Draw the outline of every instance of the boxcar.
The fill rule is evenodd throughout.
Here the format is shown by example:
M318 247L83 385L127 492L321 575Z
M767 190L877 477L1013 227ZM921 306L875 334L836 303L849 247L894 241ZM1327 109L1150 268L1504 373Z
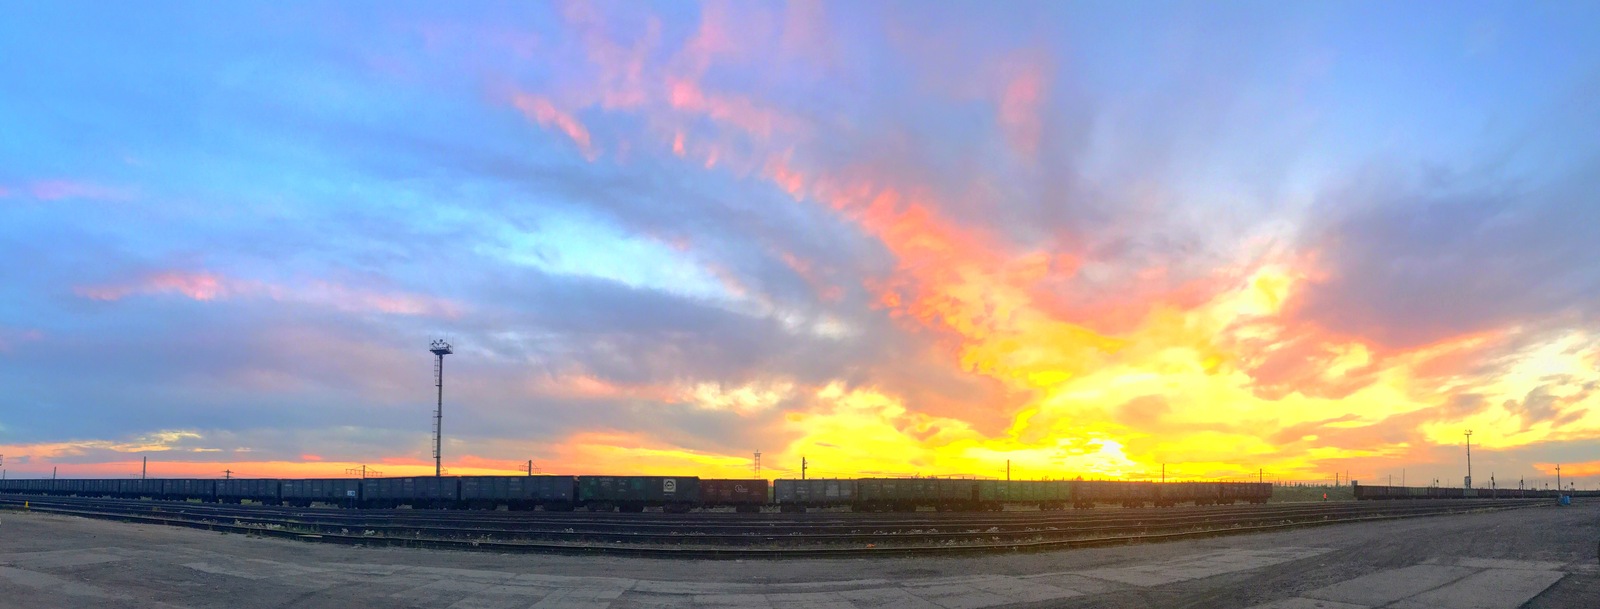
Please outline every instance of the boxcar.
M856 481L849 479L781 479L773 482L775 499L781 510L789 512L803 511L810 507L826 507L848 505L854 503L856 492Z
M700 484L700 504L707 507L722 506L734 506L738 512L759 512L761 506L769 502L768 482L763 479L701 479Z
M216 482L216 494L218 502L239 503L245 500L255 501L265 503L278 503L281 499L281 482L277 479L228 479Z
M687 511L700 502L699 477L624 476L579 476L579 500L592 511L609 511L616 510L638 512L649 506L659 506L673 512Z
M360 502L361 480L353 479L305 479L289 480L281 480L281 492L282 500L285 504L305 507L317 502L333 504L347 507Z
M433 508L454 507L460 500L459 477L422 476L410 477L382 478L369 478L362 481L362 504L367 507L380 508L391 508L406 504L416 508Z
M1091 508L1098 504L1121 505L1125 507L1138 507L1155 503L1158 495L1157 484L1153 482L1111 481L1074 481L1072 494L1075 508Z
M461 501L469 507L480 509L495 509L502 506L512 510L530 510L540 506L549 511L570 511L576 501L576 478L572 476L472 476L460 478Z

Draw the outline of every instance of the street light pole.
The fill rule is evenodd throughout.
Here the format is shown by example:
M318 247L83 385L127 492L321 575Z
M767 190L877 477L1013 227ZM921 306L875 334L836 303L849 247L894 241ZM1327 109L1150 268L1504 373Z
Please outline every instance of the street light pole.
M1472 488L1472 483L1470 446L1470 439L1473 433L1470 429L1465 432L1466 438L1467 472L1465 488Z

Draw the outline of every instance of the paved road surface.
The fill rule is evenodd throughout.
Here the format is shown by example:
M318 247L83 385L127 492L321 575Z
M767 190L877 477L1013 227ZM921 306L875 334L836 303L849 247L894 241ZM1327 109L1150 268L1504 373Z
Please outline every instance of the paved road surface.
M128 607L133 608L425 607L446 609L750 607L784 609L1049 607L1323 609L1511 609L1519 607L1590 609L1600 607L1600 566L1595 553L1600 534L1600 503L1330 527L1163 544L974 558L715 562L509 555L335 546L38 514L0 513L0 608Z

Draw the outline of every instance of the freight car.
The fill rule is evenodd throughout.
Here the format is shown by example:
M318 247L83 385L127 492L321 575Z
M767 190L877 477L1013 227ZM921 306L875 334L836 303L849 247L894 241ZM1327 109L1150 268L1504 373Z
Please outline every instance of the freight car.
M770 502L768 482L763 479L701 479L699 483L700 498L699 507L734 507L737 512L746 513L759 512L762 506Z
M781 479L773 482L774 498L782 512L803 512L812 508L824 508L848 506L855 502L856 480L850 479Z
M579 476L578 481L579 501L591 511L608 511L641 512L647 507L661 507L664 511L676 513L686 512L700 504L700 479L695 477L629 476Z
M503 507L509 510L529 510L540 508L550 511L572 511L577 501L577 479L572 476L473 476L460 478L460 495L462 507L473 509L496 509Z
M1181 503L1191 503L1196 506L1215 505L1223 501L1222 483L1212 482L1175 482L1160 484L1158 488L1158 498L1154 504L1163 507L1171 507Z
M1272 483L1223 482L1218 483L1220 492L1219 503L1230 504L1237 502L1241 502L1257 504L1266 504L1272 495Z
M977 480L929 478L869 478L856 480L856 496L852 507L858 511L914 511L920 507L932 507L939 511L976 509L980 503L980 489Z
M1542 498L1555 499L1561 494L1557 490L1514 489L1497 488L1493 489L1472 489L1437 487L1411 487L1355 484L1353 488L1356 500L1395 500L1479 498L1512 499ZM1574 493L1570 492L1566 493L1582 495L1587 493Z
M283 504L301 507L310 507L313 503L318 503L348 507L360 505L362 487L361 480L351 479L286 479L281 481L281 500Z
M457 507L461 500L460 479L456 477L420 476L414 477L370 478L362 480L358 498L361 505L368 508L394 508L402 506L417 508L445 509Z
M979 497L978 509L990 511L1000 511L1007 505L1018 505L1036 507L1041 510L1061 510L1072 502L1072 489L1070 481L1040 481L1036 480L1016 481L983 480L977 482Z
M218 502L225 503L241 503L245 501L252 501L265 504L279 504L282 500L281 490L282 482L277 479L227 479L216 482L216 497Z
M1073 481L1073 506L1082 509L1091 508L1099 504L1121 505L1125 507L1139 507L1155 504L1159 497L1157 483L1151 482L1094 480L1096 481Z

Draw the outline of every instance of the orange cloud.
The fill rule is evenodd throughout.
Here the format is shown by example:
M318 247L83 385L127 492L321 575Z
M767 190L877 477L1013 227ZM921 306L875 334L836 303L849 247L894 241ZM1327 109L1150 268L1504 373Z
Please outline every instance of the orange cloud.
M513 95L513 103L528 118L547 128L553 126L564 133L577 144L581 152L588 158L593 159L596 153L592 146L589 132L575 117L558 109L548 98L519 92Z
M1590 461L1586 462L1557 464L1553 463L1535 463L1534 467L1540 472L1553 478L1557 475L1556 467L1559 466L1564 485L1568 482L1575 482L1577 478L1600 476L1600 461Z

